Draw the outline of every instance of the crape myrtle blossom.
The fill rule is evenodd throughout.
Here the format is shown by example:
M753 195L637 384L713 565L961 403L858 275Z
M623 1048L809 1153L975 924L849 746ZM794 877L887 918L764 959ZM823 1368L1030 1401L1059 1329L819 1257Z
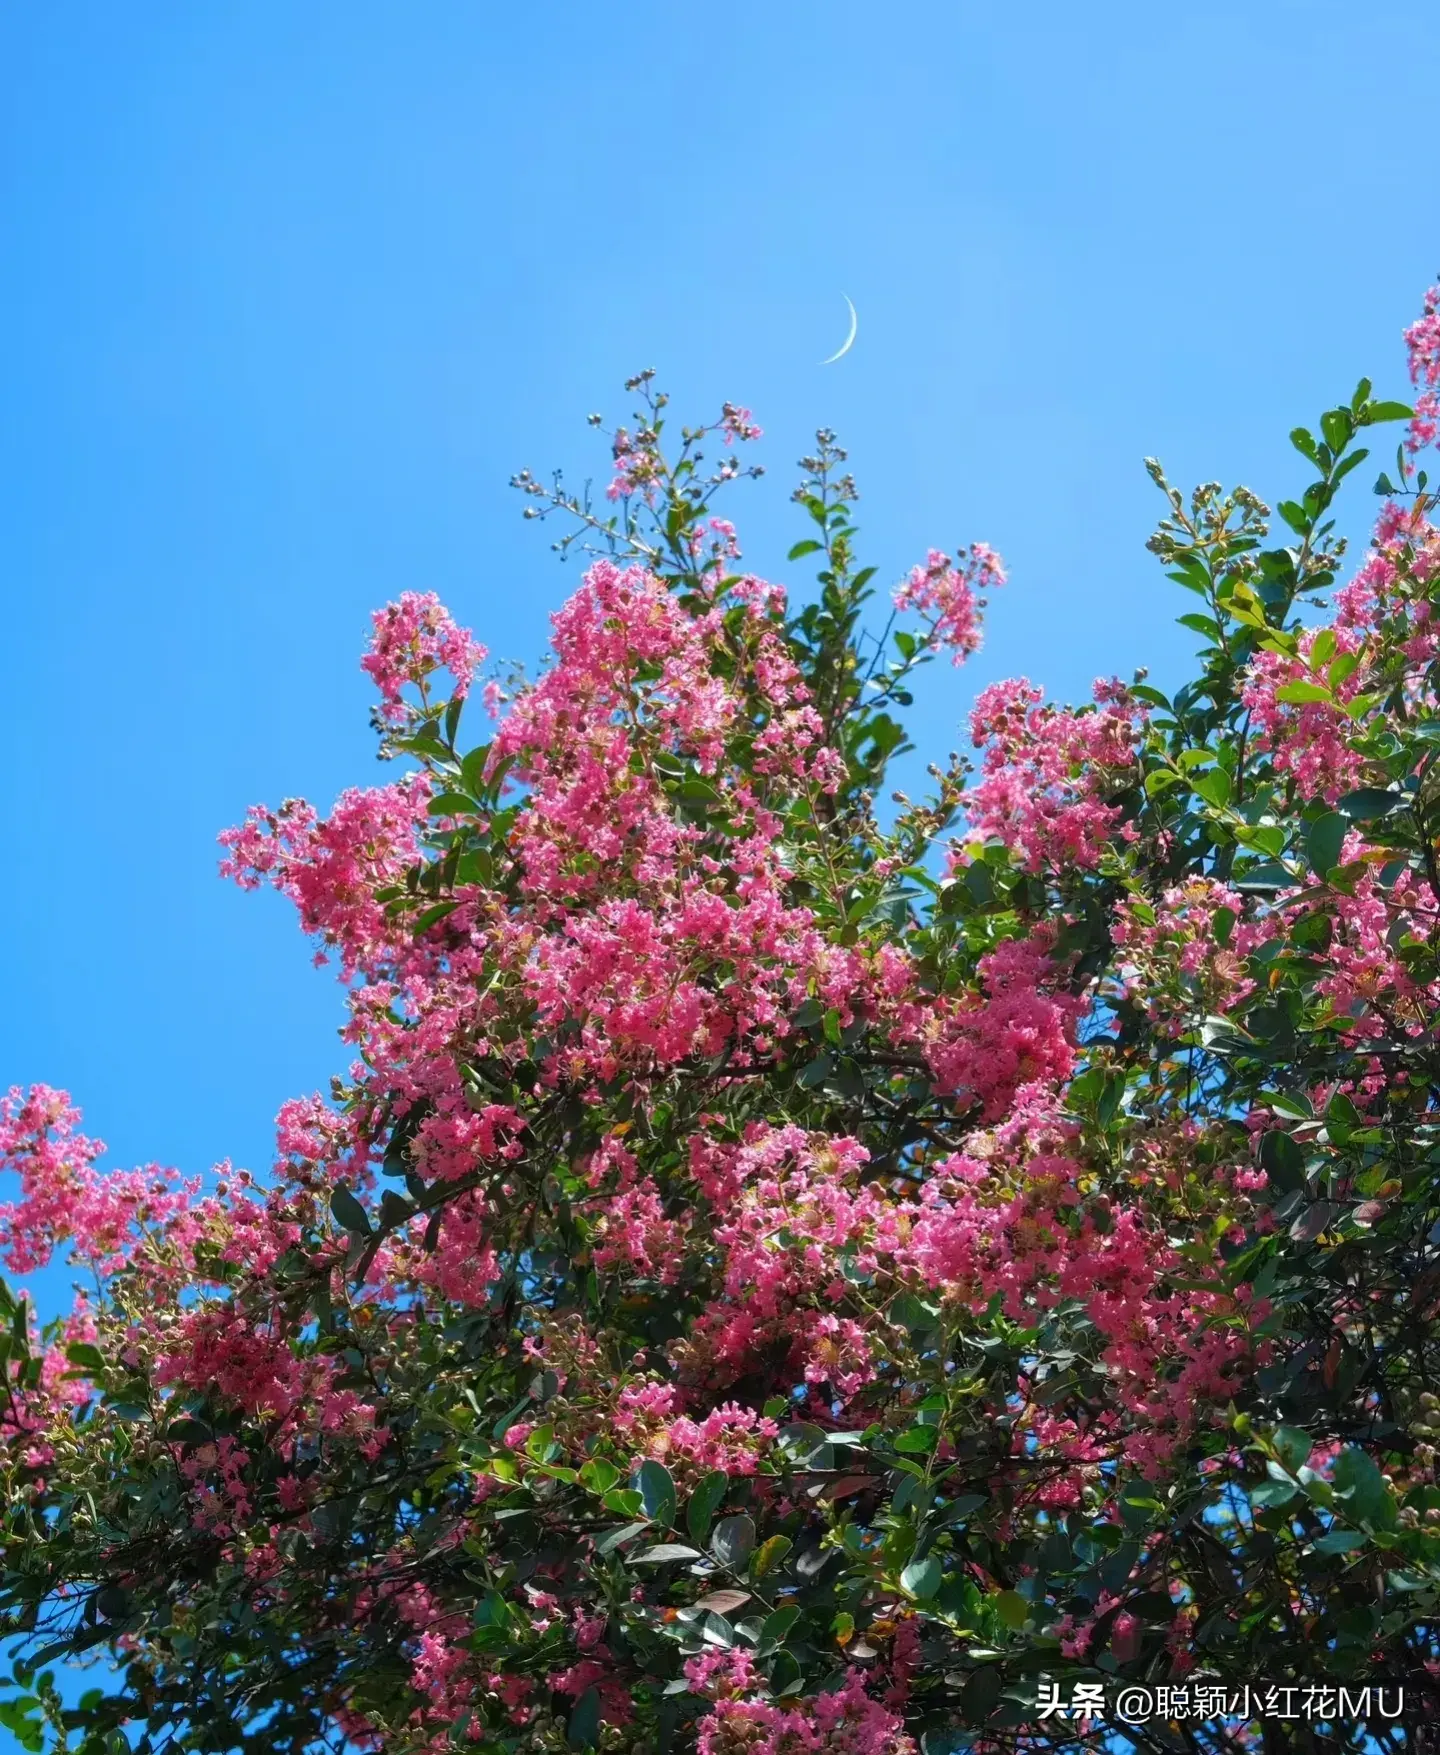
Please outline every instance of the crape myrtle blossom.
M1274 757L1277 769L1292 776L1307 797L1319 797L1331 804L1360 783L1364 773L1364 757L1353 745L1347 705L1364 692L1371 681L1360 634L1349 627L1335 627L1301 635L1294 657L1275 652L1257 653L1242 698L1251 716L1258 745ZM1329 658L1321 682L1315 677L1322 664L1317 641Z
M953 663L957 665L978 650L980 643L979 619L986 602L981 593L1005 584L1006 577L1000 557L986 544L975 543L957 566L944 551L930 550L925 566L914 568L904 583L895 590L894 599L897 609L915 611L930 618L932 640L951 650Z
M1427 290L1422 314L1405 332L1411 382L1417 393L1406 440L1407 449L1414 453L1434 443L1440 428L1440 284Z
M1094 711L1074 713L1044 705L1041 691L1024 678L992 685L978 697L970 721L973 744L984 752L980 777L966 799L973 832L983 838L993 837L1018 855L1030 871L1096 865L1113 829L1126 833L1122 808L1109 800L1133 775L1145 711L1118 682L1096 682Z
M473 639L468 630L458 627L433 593L407 592L373 616L374 631L370 647L361 663L381 694L379 713L388 725L404 724L410 710L404 705L404 691L408 684L424 689L431 674L441 668L450 670L456 695L463 699L469 690L475 669L486 659L487 650Z
M471 748L463 704L484 650L432 596L409 593L378 614L368 656L386 752L414 763L394 784L256 810L221 838L226 876L283 893L346 989L343 1070L328 1091L284 1103L268 1176L222 1165L208 1190L153 1168L111 1172L63 1092L14 1090L0 1110L0 1257L20 1275L67 1254L94 1282L67 1321L47 1330L6 1290L0 1429L10 1600L37 1603L37 1634L122 1654L124 1714L155 1727L212 1708L215 1745L256 1730L289 1755L338 1736L378 1755L673 1747L683 1755L912 1755L962 1735L984 1750L1001 1691L1102 1663L1123 1680L1239 1666L1276 1620L1322 1664L1430 1662L1439 1518L1430 1326L1440 1289L1427 1200L1439 999L1433 602L1440 550L1422 499L1394 498L1325 625L1301 627L1292 607L1337 569L1323 529L1284 551L1224 523L1213 495L1170 501L1166 564L1205 592L1217 633L1193 688L1098 682L1086 707L1056 706L1023 677L980 690L968 718L978 762L931 769L936 791L882 825L874 804L904 729L888 717L928 651L974 652L983 592L1003 579L993 550L933 551L896 594L926 625L877 670L859 628L867 591L830 436L803 466L819 591L729 572L740 545L695 472L667 459L659 396L615 440L614 518L559 500L603 546L551 623L551 659ZM1422 427L1434 382L1433 297L1409 341ZM725 458L759 429L731 404L712 427Z
M1138 896L1127 898L1118 905L1112 936L1126 955L1121 974L1127 990L1138 994L1150 1017L1183 1024L1208 1015L1223 1014L1246 999L1256 987L1248 972L1248 957L1267 940L1268 928L1262 919L1246 919L1246 901L1240 893L1209 878L1196 877L1165 891L1153 904Z

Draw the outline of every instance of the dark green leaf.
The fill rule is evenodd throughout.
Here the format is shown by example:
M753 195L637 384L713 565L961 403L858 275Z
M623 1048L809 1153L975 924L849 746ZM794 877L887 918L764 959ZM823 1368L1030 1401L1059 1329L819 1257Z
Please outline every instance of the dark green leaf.
M594 1747L598 1740L601 1703L598 1687L590 1686L579 1698L569 1717L566 1735L569 1748L578 1751Z
M717 1509L722 1502L729 1487L729 1477L724 1471L716 1470L705 1475L692 1494L687 1509L686 1521L688 1532L696 1542L704 1542Z
M801 1610L792 1604L776 1610L765 1619L760 1630L758 1646L758 1655L763 1658L779 1647L800 1617Z
M1248 1488L1251 1504L1260 1509L1269 1509L1285 1504L1297 1493L1298 1489L1293 1483L1269 1479Z
M632 1522L621 1526L616 1526L605 1532L596 1540L596 1550L603 1557L607 1557L614 1552L624 1543L648 1528L645 1522Z
M645 1515L660 1528L668 1529L673 1525L677 1504L675 1483L668 1469L654 1458L647 1458L641 1464L633 1482L640 1493Z
M1370 821L1384 816L1408 802L1406 796L1402 793L1379 788L1361 788L1344 796L1338 801L1337 810L1351 821Z
M903 1589L914 1598L924 1601L934 1597L942 1581L943 1574L940 1560L932 1555L922 1560L912 1562L902 1570L900 1581Z
M1306 854L1312 869L1322 878L1339 863L1343 842L1349 826L1348 819L1337 811L1329 811L1310 824L1305 837Z
M338 1223L346 1230L367 1236L371 1233L371 1223L364 1208L348 1188L341 1185L333 1189L330 1200L330 1209Z
M715 1527L710 1544L712 1551L723 1564L733 1571L742 1571L755 1546L757 1532L753 1521L746 1513L724 1517Z
M1365 1545L1368 1538L1364 1533L1354 1530L1333 1528L1313 1541L1313 1546L1317 1552L1328 1554L1344 1553Z
M1281 1426L1272 1433L1272 1442L1281 1461L1292 1475L1296 1474L1309 1456L1313 1447L1312 1439L1308 1433L1297 1428Z
M1379 1529L1391 1529L1397 1520L1395 1502L1374 1460L1358 1446L1347 1446L1336 1459L1331 1476L1336 1498L1345 1501L1348 1514Z

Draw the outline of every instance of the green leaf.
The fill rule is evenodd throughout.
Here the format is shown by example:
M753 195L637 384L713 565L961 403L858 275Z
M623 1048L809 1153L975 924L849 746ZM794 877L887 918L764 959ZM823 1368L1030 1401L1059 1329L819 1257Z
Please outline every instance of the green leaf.
M758 1640L757 1655L763 1658L779 1647L799 1619L802 1611L792 1604L773 1611L762 1623Z
M797 1422L782 1428L777 1442L789 1458L798 1466L810 1468L832 1467L833 1452L828 1436L823 1429L809 1422Z
M729 1487L729 1478L725 1471L716 1470L707 1474L692 1493L687 1509L687 1529L693 1540L703 1543L706 1539L712 1520Z
M927 1454L935 1449L939 1440L938 1428L915 1426L901 1433L894 1439L894 1450L904 1454Z
M607 1493L620 1478L620 1470L606 1459L592 1458L583 1465L579 1472L579 1482L591 1492L600 1495Z
M1364 1533L1356 1530L1333 1528L1315 1540L1312 1545L1315 1551L1326 1554L1344 1553L1365 1545L1368 1539Z
M392 1190L386 1189L382 1196L380 1217L382 1226L386 1231L395 1229L409 1221L416 1213L416 1208L412 1203Z
M639 1492L628 1488L615 1488L605 1493L602 1498L603 1507L621 1518L632 1519L640 1516L644 1513L642 1499Z
M677 1502L675 1483L668 1469L654 1458L647 1458L642 1463L632 1482L640 1493L642 1505L646 1516L659 1527L667 1529L674 1524Z
M737 1572L743 1569L755 1547L757 1536L756 1527L752 1519L745 1513L725 1517L716 1525L710 1541L711 1550L724 1565Z
M1333 702L1333 694L1329 687L1320 684L1302 681L1297 681L1282 685L1276 691L1276 699L1287 704L1303 704L1319 702Z
M825 1052L805 1065L801 1070L796 1081L801 1088L812 1089L824 1083L833 1070L834 1060L830 1053Z
M1339 813L1352 821L1370 821L1384 816L1408 802L1405 794L1381 788L1361 788L1342 797L1336 807Z
M940 1560L932 1555L920 1561L914 1561L905 1567L901 1574L900 1581L902 1587L911 1597L922 1601L932 1599L940 1587L943 1575Z
M1348 819L1337 811L1329 811L1310 824L1305 835L1306 855L1313 870L1322 878L1339 863L1344 839L1349 827Z
M414 929L417 935L423 932L438 921L454 911L460 905L456 899L446 899L424 910L416 919Z
M1218 640L1220 632L1219 624L1212 618L1198 613L1188 613L1177 618L1178 624L1200 633L1212 641Z
M352 1193L344 1185L339 1185L331 1192L330 1209L338 1223L350 1232L368 1236L372 1228L369 1218L364 1208Z
M1345 1501L1349 1514L1381 1530L1394 1528L1396 1520L1395 1502L1374 1460L1360 1447L1348 1446L1336 1459L1332 1472L1332 1481L1336 1498Z
M168 1441L197 1446L212 1442L214 1438L214 1434L209 1426L196 1419L190 1418L179 1418L171 1423L167 1428L164 1435Z
M1030 1614L1030 1604L1014 1590L1004 1590L994 1600L994 1606L1004 1624L1014 1630L1018 1630L1023 1627Z
M1306 1461L1314 1447L1309 1433L1297 1428L1282 1426L1273 1431L1271 1441L1281 1461L1293 1476Z
M1283 887L1291 881L1290 875L1282 865L1273 861L1266 861L1247 868L1232 880L1233 887L1243 891L1274 891Z
M671 1562L694 1560L702 1558L700 1551L686 1544L678 1543L662 1543L648 1547L631 1557L632 1563L659 1564Z
M1271 1129L1260 1138L1260 1162L1272 1181L1281 1189L1287 1191L1301 1187L1305 1179L1305 1155L1298 1142L1288 1133L1280 1129Z
M97 1347L88 1342L77 1342L67 1345L65 1352L67 1359L73 1364L89 1370L102 1370L106 1363L103 1355Z
M576 1751L592 1748L596 1745L599 1733L601 1700L598 1688L591 1685L579 1698L570 1716L567 1727L567 1743L569 1748Z
M1306 429L1298 427L1290 433L1291 444L1317 468L1322 467L1317 443L1312 434Z
M971 1493L957 1496L946 1505L936 1520L941 1526L949 1526L964 1521L977 1509L987 1502L983 1495Z
M1267 1509L1283 1505L1296 1495L1298 1488L1291 1482L1268 1479L1247 1488L1251 1504L1258 1509Z
M110 1622L123 1618L129 1612L133 1599L131 1593L123 1588L115 1585L108 1585L96 1593L95 1603L98 1613Z
M823 546L820 542L813 539L807 539L796 543L789 551L787 557L787 561L794 561L812 553L819 551Z
M1329 663L1326 674L1328 683L1332 690L1338 688L1360 666L1361 654L1354 652L1340 652Z
M1364 410L1366 424L1373 424L1413 418L1413 408L1397 400L1386 400L1367 404Z
M1337 409L1325 412L1321 418L1321 425L1326 441L1334 453L1338 454L1344 449L1354 431L1354 423L1349 411L1345 409Z
M783 1561L793 1547L791 1539L784 1535L775 1535L763 1543L756 1552L751 1568L752 1576L757 1580L762 1578Z
M485 786L485 771L493 745L487 744L473 749L466 754L461 763L461 775L465 786L470 793L478 797L483 793Z
M643 1522L632 1522L627 1524L613 1527L602 1534L596 1541L596 1552L603 1557L607 1557L614 1552L624 1543L647 1529L647 1524Z
M1313 1119L1314 1111L1308 1095L1302 1092L1284 1092L1267 1090L1260 1093L1258 1100L1278 1113L1292 1119L1307 1120Z
M1232 786L1230 776L1224 769L1214 768L1192 780L1193 790L1208 803L1217 808L1224 808L1230 801Z

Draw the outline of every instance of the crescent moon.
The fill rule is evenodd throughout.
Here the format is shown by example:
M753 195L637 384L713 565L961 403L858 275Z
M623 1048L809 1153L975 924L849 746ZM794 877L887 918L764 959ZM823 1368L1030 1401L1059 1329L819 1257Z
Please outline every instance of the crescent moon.
M842 294L849 309L850 315L850 326L848 335L840 348L820 364L825 365L833 363L847 353L855 341L858 328L858 317L853 303L847 296Z

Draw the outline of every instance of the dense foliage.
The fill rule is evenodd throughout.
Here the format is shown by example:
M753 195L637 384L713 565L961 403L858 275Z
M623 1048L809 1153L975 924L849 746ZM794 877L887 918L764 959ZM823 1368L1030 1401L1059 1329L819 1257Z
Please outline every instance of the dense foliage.
M350 1071L281 1111L273 1175L224 1170L209 1192L158 1169L107 1172L63 1092L12 1092L0 1136L19 1197L0 1211L0 1254L21 1275L66 1249L92 1276L72 1315L42 1331L26 1299L4 1291L2 1625L26 1639L1 1716L26 1749L122 1750L688 1751L711 1755L884 1755L1075 1743L1080 1726L1035 1718L1039 1678L1399 1677L1418 1695L1437 1670L1440 1233L1440 688L1440 537L1414 456L1435 438L1440 313L1435 292L1408 336L1416 408L1356 395L1292 437L1311 481L1277 516L1245 489L1173 490L1152 546L1204 643L1194 678L1170 698L1138 679L1061 710L1023 679L984 689L969 716L976 758L931 768L932 796L879 804L917 666L970 653L1001 563L984 545L916 567L881 632L864 632L874 568L858 567L845 456L823 432L797 497L819 586L800 606L741 568L733 527L711 509L757 431L741 408L669 448L664 399L644 376L603 509L522 474L530 510L592 553L538 681L484 688L494 734L478 743L464 704L487 656L432 598L410 593L378 615L367 658L393 784L345 793L326 818L293 799L223 836L228 873L287 893L348 986ZM1409 421L1368 555L1346 583L1329 510L1371 427ZM62 1710L45 1664L93 1648L119 1656L120 1688ZM1127 1733L1142 1748L1240 1747L1258 1733L1219 1724Z

